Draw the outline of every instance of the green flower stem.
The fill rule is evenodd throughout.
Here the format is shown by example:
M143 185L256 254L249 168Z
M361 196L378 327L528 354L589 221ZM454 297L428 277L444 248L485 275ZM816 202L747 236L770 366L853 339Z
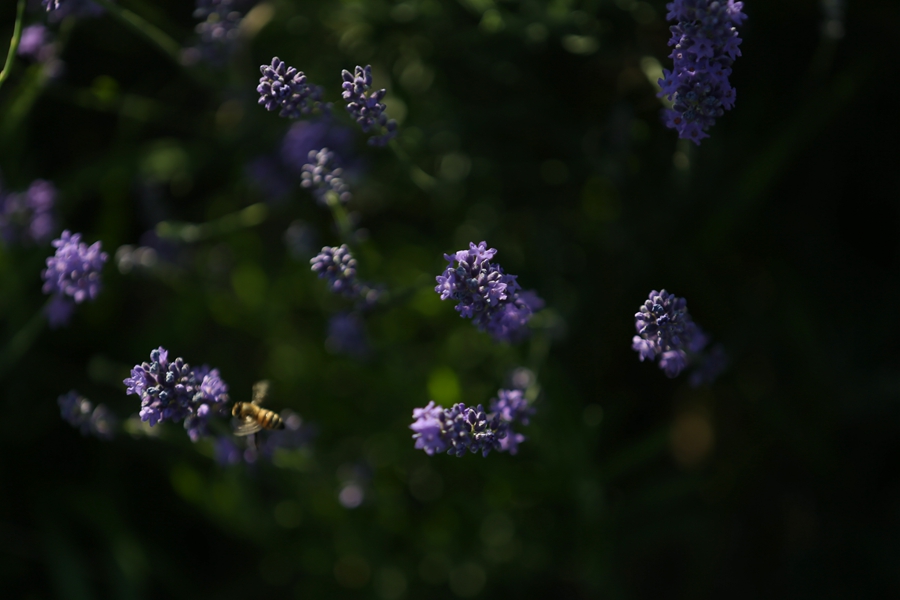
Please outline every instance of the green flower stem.
M258 225L265 221L268 216L268 207L262 203L256 203L238 211L223 216L206 223L196 224L173 221L164 221L157 224L156 232L159 237L169 239L175 239L188 243L200 241Z
M136 14L108 0L93 0L104 7L111 14L146 38L178 64L181 65L181 45L164 32Z
M4 82L8 78L14 58L18 49L21 38L22 26L25 4L25 0L19 0L17 7L17 14L12 38L4 67L0 74L0 87Z
M409 175L414 184L424 191L428 192L434 188L436 181L434 177L428 174L414 163L406 153L395 140L391 140L388 145L392 150L400 161L408 168Z
M344 243L350 244L352 236L352 227L347 212L341 204L339 199L336 193L331 191L326 194L326 201L328 206L331 211L341 239Z

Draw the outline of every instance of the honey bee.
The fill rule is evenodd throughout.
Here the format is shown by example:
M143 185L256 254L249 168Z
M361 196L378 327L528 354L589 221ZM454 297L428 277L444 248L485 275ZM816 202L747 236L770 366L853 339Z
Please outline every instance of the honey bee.
M253 434L263 429L285 429L284 421L276 412L260 407L268 396L269 388L269 382L264 380L253 385L252 402L236 402L233 407L232 415L243 421L235 427L234 435L239 436L245 436Z

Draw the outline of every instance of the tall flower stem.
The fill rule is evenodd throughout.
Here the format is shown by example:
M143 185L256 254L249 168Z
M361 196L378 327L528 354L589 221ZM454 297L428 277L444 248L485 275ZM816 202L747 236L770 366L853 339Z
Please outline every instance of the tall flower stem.
M9 49L4 67L0 74L0 87L3 83L8 77L10 70L20 42L22 30L22 26L25 4L25 0L19 0L17 7L17 14Z
M178 64L181 65L181 45L164 32L147 21L142 17L108 0L94 0L115 17L130 27L151 42Z
M256 226L264 222L268 217L269 211L267 206L262 203L256 203L234 212L205 223L197 224L174 221L164 221L157 224L156 232L159 237L169 239L175 239L188 243L197 242L217 236Z
M414 184L424 191L429 192L434 188L436 182L434 177L428 174L412 161L408 154L400 147L396 140L391 140L388 145L392 150L396 156L408 169L409 175Z
M326 201L334 219L341 241L350 245L352 241L352 226L348 215L341 203L336 193L332 192L328 192L326 196Z

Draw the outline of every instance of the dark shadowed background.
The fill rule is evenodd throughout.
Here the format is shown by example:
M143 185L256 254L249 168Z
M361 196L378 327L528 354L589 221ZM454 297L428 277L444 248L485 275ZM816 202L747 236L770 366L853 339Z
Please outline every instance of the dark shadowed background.
M702 598L886 598L900 594L900 363L897 319L900 222L894 40L900 9L890 0L845 3L843 18L833 2L750 0L732 80L738 101L697 148L661 124L655 73L669 65L664 2L624 0L389 0L277 2L253 10L243 45L224 66L182 67L111 16L56 23L64 70L55 77L21 58L0 91L0 167L4 189L21 190L40 177L58 186L60 223L110 252L100 298L79 307L69 327L50 331L41 321L41 269L50 247L0 246L0 595L11 598ZM356 250L361 278L386 285L396 299L365 316L370 353L361 360L326 347L328 317L349 304L329 293L307 263L319 246L339 243L328 213L283 169L282 140L292 123L256 105L259 67L276 55L307 73L334 105L362 240ZM140 406L120 382L160 344L191 363L217 366L235 399L248 400L253 381L272 380L271 408L296 410L315 434L305 448L250 467L217 465L210 443L191 444L180 425L164 424L149 432L128 419ZM429 401L486 403L519 367L531 368L541 387L519 455L426 456L410 439L411 410ZM498 250L497 261L547 301L532 340L516 346L495 344L433 293L434 279L446 265L441 255L482 240ZM692 316L730 354L731 366L711 387L692 389L684 375L672 381L630 349L634 314L651 289L664 288L687 299ZM388 110L400 123L399 146L437 184L423 192L394 151L368 147L340 104L340 70L372 63L376 87L388 87ZM60 418L56 398L72 388L109 408L127 424L112 442L83 436ZM187 0L120 0L185 46L194 43L192 3ZM123 246L154 245L157 262L128 269L116 252ZM150 232L209 222L198 240L160 240ZM0 45L4 54L15 14L12 0L0 1ZM250 206L260 218L228 228L224 217ZM300 220L315 239L305 245L284 233ZM359 507L346 508L338 495L351 484L363 497ZM262 179L250 165L275 165Z

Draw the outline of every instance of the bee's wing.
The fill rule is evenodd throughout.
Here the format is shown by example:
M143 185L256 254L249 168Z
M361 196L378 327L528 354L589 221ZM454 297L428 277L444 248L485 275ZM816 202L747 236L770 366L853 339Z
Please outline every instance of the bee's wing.
M269 380L263 380L253 384L252 403L258 405L262 404L268 396L269 392Z
M253 434L261 430L261 426L252 418L248 416L243 419L243 421L235 425L234 430L234 436L245 436Z

